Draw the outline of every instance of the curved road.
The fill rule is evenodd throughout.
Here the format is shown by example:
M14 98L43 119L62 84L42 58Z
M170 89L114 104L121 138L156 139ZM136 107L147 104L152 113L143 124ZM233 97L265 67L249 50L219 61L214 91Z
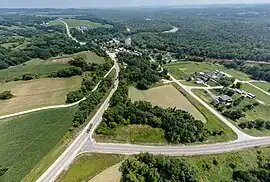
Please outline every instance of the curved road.
M187 146L147 146L127 144L96 143L92 138L95 129L101 122L104 111L108 108L110 99L117 88L119 83L118 79L119 72L119 68L117 62L115 58L115 54L107 52L107 53L115 63L116 75L115 86L112 90L107 98L94 116L87 125L81 132L79 135L65 151L41 177L36 181L41 182L50 182L55 181L62 171L67 169L69 165L76 156L82 153L89 152L109 153L126 154L136 154L142 152L149 152L154 154L175 155L194 155L207 154L220 153L243 149L245 148L256 147L266 145L270 145L270 137L253 137L246 134L241 131L220 114L212 108L197 96L191 91L192 87L185 86L178 81L172 76L170 75L173 81L194 97L194 98L208 109L213 113L223 122L228 126L237 134L238 138L236 141L212 144L195 145ZM92 123L92 127L90 133L86 132L88 128Z
M70 107L78 104L86 99L85 97L80 100L74 103L69 104L57 105L53 106L49 106L33 109L24 111L11 114L0 116L0 119L3 119L16 116L22 115L38 111L51 109L64 108ZM114 65L106 74L103 78L106 78L109 74L115 67ZM98 87L100 83L100 81L93 89L91 92L94 92Z

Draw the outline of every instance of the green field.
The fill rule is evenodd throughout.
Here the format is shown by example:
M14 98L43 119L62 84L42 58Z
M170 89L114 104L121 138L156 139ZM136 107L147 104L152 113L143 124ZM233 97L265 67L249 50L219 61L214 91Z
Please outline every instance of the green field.
M72 55L73 59L74 58L78 56L82 56L86 61L90 63L103 64L105 62L104 58L99 56L93 52L89 51L82 51L84 52L80 52Z
M11 94L15 96L10 99L6 100L0 100L0 115L10 114L40 107L56 105L65 104L67 94L71 91L77 90L81 86L82 78L78 76L68 78L56 78L38 79L27 81L21 81L11 82L0 84L0 93L1 93L7 90L11 90Z
M254 82L252 84L264 90L265 90L265 91L270 93L270 83L255 82Z
M91 153L87 154L83 154L80 156L78 156L70 167L67 172L66 172L61 175L60 176L57 181L60 182L73 182L84 181L88 181L104 170L120 162L124 159L124 156L111 154L102 154ZM110 178L110 176L107 177Z
M167 142L164 135L164 131L162 129L156 128L152 128L151 126L145 125L129 125L127 126L118 128L114 131L112 135L106 136L102 136L96 135L94 136L95 140L99 142L103 142L118 143L118 142L125 143L144 144L148 144L150 145L152 144L156 145L158 144L163 145L167 144Z
M232 178L233 170L230 166L236 166L234 170L240 170L255 169L258 167L257 160L258 153L262 153L265 157L269 158L270 156L270 149L268 148L262 148L258 149L250 149L244 150L237 152L228 153L216 155L195 156L193 157L184 157L191 165L197 172L198 180L201 182L233 182ZM216 160L218 164L214 166L213 161ZM207 165L210 166L208 170L203 166Z
M144 100L153 103L151 104L155 106L157 105L164 108L168 108L169 107L174 108L174 107L190 112L196 119L200 120L205 123L206 121L204 117L180 92L171 85L164 85L162 86L156 87L145 91L141 91L137 89L134 87L130 87L129 92L129 97L133 102L136 101Z
M4 80L11 80L17 77L19 78L20 77L24 74L27 73L31 73L40 75L41 77L47 75L52 74L50 73L58 71L63 68L69 67L70 66L66 63L68 62L62 62L46 61L38 59L34 59L32 60L27 62L23 64L11 67L7 68L9 69L4 69L0 70L0 84L2 81L2 83L6 81Z
M264 102L268 105L270 104L270 96L254 87L251 85L247 84L243 84L241 89L246 91L247 92L251 93L257 96L256 97L256 98Z
M0 177L0 181L4 181L15 182L21 181L30 171L62 138L68 131L68 130L72 124L73 115L77 107L69 107L71 108L55 109L43 111L40 111L30 114L0 120L0 142L1 140L0 157L1 155L0 162L1 166L4 166L9 168L7 172L2 176Z
M90 28L90 29L99 28L110 28L113 26L106 24L104 25L99 23L93 22L86 20L70 19L63 19L63 21L64 21L68 24L69 28L77 28L81 26L86 26ZM63 23L59 20L54 20L49 22L49 25L63 25Z
M269 120L270 116L270 106L268 105L264 105L260 104L260 105L251 110L247 110L245 113L245 117L241 118L235 122L236 121L231 121L232 123L236 125L240 123L244 123L249 121L253 121L257 119L268 120ZM196 89L192 91L204 101L210 105L210 104L212 101L213 100L208 93L201 89ZM247 129L243 129L244 132L254 136L266 136L270 135L270 130L265 130ZM245 98L237 107L233 107L234 109L238 108L240 109L244 107L245 105L252 104L257 101L255 100L257 99L249 99ZM241 96L242 95L236 94L233 95L235 96L231 97L235 100ZM215 95L215 91L211 91L214 93Z
M207 62L192 62L188 61L190 62L181 62L174 64L166 65L165 67L172 75L178 79L181 79L182 76L187 75L193 74L197 72L208 72L218 70L225 72L229 74L234 77L238 78L240 80L250 80L250 77L244 73L236 70L228 69L221 65L214 65L213 63Z

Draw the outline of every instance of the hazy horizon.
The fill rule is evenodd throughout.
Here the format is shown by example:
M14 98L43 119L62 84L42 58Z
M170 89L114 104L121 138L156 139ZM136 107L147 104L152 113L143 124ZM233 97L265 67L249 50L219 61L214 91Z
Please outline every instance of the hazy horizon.
M252 0L198 0L193 0L191 3L190 0L165 0L167 1L161 0L129 0L131 1L123 0L90 0L92 1L84 0L45 0L47 1L39 0L0 0L0 8L107 8L128 7L151 6L170 6L177 5L175 6L182 5L199 5L222 4L253 4L270 3L270 0L260 0L256 1Z

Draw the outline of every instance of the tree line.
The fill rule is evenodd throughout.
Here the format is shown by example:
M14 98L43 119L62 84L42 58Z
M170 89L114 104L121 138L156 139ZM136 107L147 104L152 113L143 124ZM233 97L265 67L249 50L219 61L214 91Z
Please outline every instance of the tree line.
M250 121L243 123L239 124L239 127L243 129L252 129L254 128L258 130L270 130L270 121L263 120L259 119L258 119L254 121Z

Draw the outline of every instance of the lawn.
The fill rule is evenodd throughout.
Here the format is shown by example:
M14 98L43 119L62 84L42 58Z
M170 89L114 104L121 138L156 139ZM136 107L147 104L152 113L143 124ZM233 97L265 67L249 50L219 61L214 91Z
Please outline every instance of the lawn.
M11 92L14 96L13 98L6 100L1 100L0 103L1 107L0 108L0 114L3 115L23 111L36 108L47 106L55 105L64 104L66 100L66 96L68 92L75 90L79 88L81 84L81 77L77 76L76 77L66 78L57 78L39 79L27 81L7 82L9 83L0 84L0 93L6 90L11 90Z
M52 72L56 72L63 68L69 67L68 63L66 62L59 62L47 60L47 61L42 60L38 59L33 59L23 64L11 67L7 68L9 69L4 69L0 70L0 84L2 81L2 83L6 81L4 80L11 80L15 78L19 78L22 77L23 74L27 73L31 73L40 75L41 77L44 76L51 74Z
M95 135L94 137L96 141L101 142L120 143L118 142L125 143L144 144L155 145L159 144L162 145L167 144L167 142L164 135L164 131L162 129L158 128L152 128L151 126L145 125L129 125L127 126L118 128L114 130L112 135L106 136Z
M253 121L257 119L268 120L270 119L270 106L268 105L261 105L255 107L254 109L246 111L245 113L245 117L244 117L240 119L236 121L238 122L232 121L231 122L236 125L237 125L240 123L244 123L249 121ZM210 105L210 104L212 101L212 99L209 94L205 91L201 89L193 89L195 90L191 90L204 101ZM253 136L269 136L270 134L270 130L264 130L248 129L244 129L243 131ZM250 99L246 98L236 107L232 107L235 109L239 108L240 109L244 107L245 105L252 104L256 102L256 99ZM234 94L232 98L235 100L241 96L240 94ZM213 94L215 91L212 90Z
M257 159L258 153L262 152L263 155L268 158L270 157L270 149L268 148L262 148L258 149L249 149L236 152L222 154L216 155L209 155L189 157L181 157L187 160L190 164L197 172L197 176L199 181L202 182L228 182L233 181L232 178L233 170L234 169L229 166L236 166L234 170L240 170L255 169L258 167L257 163ZM217 161L216 165L213 164L215 159ZM208 168L205 167L207 164Z
M84 181L88 181L106 169L120 162L124 159L124 156L120 155L108 154L104 154L91 153L87 154L83 154L77 157L69 169L58 178L57 182L73 182ZM116 174L119 175L119 174L116 167ZM110 178L110 175L106 177Z
M86 20L70 19L63 19L63 21L64 21L68 24L69 28L77 28L81 26L86 26L91 29L98 28L111 28L112 26L108 24L106 24L104 25L99 23L93 22ZM59 20L54 20L49 22L49 25L63 25L63 23Z
M256 97L256 98L264 102L268 105L270 104L270 96L254 87L251 85L247 84L243 84L241 89L246 91L247 92L251 93L257 96Z
M207 62L192 62L188 61L190 62L182 62L165 66L166 70L167 68L171 74L178 79L185 75L189 75L194 73L197 72L208 72L218 70L225 72L236 78L240 80L250 80L250 77L244 73L236 70L230 69L226 69L224 66L220 65L214 65L213 63Z
M265 90L265 91L270 93L270 83L257 82L253 82L252 84L264 90Z
M21 181L30 171L61 139L65 135L72 124L72 117L77 107L71 107L69 108L57 109L53 109L44 111L40 111L29 114L14 117L0 120L0 143L1 141L0 156L1 156L0 161L1 166L5 166L9 168L7 172L2 176L0 177L0 181L5 181L14 182Z
M157 87L144 91L140 91L134 87L130 87L129 92L129 96L133 102L143 100L151 102L154 106L157 105L161 107L166 108L170 107L173 108L175 107L190 112L195 118L204 122L205 123L206 121L203 115L187 100L185 96L181 94L178 90L171 85L166 85Z

